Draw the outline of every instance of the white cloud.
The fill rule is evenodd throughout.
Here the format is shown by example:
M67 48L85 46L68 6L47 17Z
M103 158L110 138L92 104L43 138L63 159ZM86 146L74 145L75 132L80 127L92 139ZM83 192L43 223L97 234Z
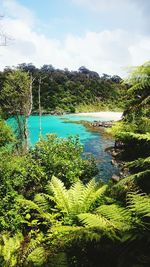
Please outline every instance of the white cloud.
M141 64L149 59L150 51L150 38L146 36L142 36L137 34L131 34L126 31L120 29L97 32L88 32L82 37L71 35L66 36L65 40L61 41L57 39L52 39L42 34L37 33L34 28L29 22L29 20L23 17L21 18L17 16L17 18L4 18L3 22L5 31L15 39L7 47L0 47L0 67L1 69L6 66L16 65L24 62L28 63L31 62L37 66L41 66L44 64L51 64L55 67L60 68L64 68L66 67L73 70L78 68L83 65L92 70L102 73L124 75L123 67L136 64Z
M16 18L22 20L27 24L32 25L34 24L35 18L34 14L29 9L24 6L20 4L15 0L0 0L1 5L5 13L9 16L16 19Z

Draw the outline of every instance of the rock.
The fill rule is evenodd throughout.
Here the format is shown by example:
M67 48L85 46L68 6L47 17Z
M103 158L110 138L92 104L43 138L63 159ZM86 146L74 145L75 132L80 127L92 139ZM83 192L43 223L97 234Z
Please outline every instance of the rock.
M113 149L111 153L112 155L112 156L116 157L118 154L119 153L114 150Z
M111 179L115 182L119 182L120 178L120 177L114 174Z
M95 122L91 123L91 126L96 127L103 127L107 128L112 126L114 122L115 121L93 121Z
M117 166L118 164L116 160L114 159L112 159L111 162L112 165Z
M129 174L129 169L128 168L124 168L123 170L124 176L128 176L130 173Z
M124 143L122 141L118 140L116 140L115 143L115 148L120 148L120 149L124 147Z

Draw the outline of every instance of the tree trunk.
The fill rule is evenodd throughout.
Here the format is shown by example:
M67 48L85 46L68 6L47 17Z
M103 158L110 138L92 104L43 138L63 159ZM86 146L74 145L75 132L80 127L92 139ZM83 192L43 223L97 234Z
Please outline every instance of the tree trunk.
M29 98L26 111L25 114L26 112L25 116L24 131L24 135L25 139L24 146L25 151L28 151L29 147L29 139L28 124L28 120L30 115L31 115L33 104L32 88L33 83L35 79L35 77L34 79L31 73L30 78L29 94Z
M42 114L41 105L41 76L39 79L39 87L38 91L39 105L39 137L41 137L42 133L42 127L41 118Z

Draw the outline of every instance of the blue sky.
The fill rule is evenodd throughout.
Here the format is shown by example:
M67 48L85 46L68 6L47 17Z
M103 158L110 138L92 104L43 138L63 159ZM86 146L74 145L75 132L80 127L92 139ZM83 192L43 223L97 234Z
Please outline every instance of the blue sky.
M125 68L128 66L141 64L145 61L149 60L150 50L150 17L149 19L150 4L150 0L55 0L0 0L0 11L4 16L0 26L2 31L6 33L12 40L7 47L0 47L0 54L1 58L0 67L16 65L22 62L32 62L39 67L45 64L51 64L55 67L62 68L77 69L82 65L87 67L100 73L117 74L122 76L126 75Z

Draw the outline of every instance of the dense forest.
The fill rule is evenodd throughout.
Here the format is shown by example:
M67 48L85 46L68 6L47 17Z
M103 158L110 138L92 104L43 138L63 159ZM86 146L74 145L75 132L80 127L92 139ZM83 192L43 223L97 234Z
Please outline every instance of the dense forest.
M59 267L63 266L70 267L150 267L150 261L150 137L150 61L142 65L131 69L128 78L123 81L117 76L110 77L106 75L100 77L97 73L89 71L85 68L80 68L78 72L74 72L55 70L50 66L44 66L40 70L31 65L22 64L16 69L6 69L0 74L1 102L0 137L0 252L0 265L6 267L37 266L46 267ZM27 124L28 118L32 112L37 112L39 101L38 95L39 85L41 85L41 100L43 111L48 112L57 111L62 112L66 111L71 112L78 111L78 107L98 103L102 106L124 108L122 120L114 124L111 131L116 140L114 150L116 159L123 161L123 170L128 170L128 174L123 177L119 182L110 182L106 185L102 181L96 182L94 178L97 173L96 164L93 159L83 159L81 155L83 150L78 138L61 139L54 135L50 134L45 139L41 138L34 147L28 149L27 138ZM3 119L16 115L16 135Z
M124 98L126 85L122 84L122 80L118 75L111 76L104 73L101 77L97 72L91 71L84 67L80 67L78 71L73 71L56 69L51 65L45 65L39 69L31 64L27 64L23 63L16 68L6 68L0 75L1 88L2 88L2 84L7 78L9 74L16 70L21 70L26 72L33 80L33 107L32 112L35 113L39 112L39 89L40 87L41 99L41 103L42 113L60 114L66 112L72 113L78 111L89 111L110 110L116 110L124 108L124 102L119 100Z

